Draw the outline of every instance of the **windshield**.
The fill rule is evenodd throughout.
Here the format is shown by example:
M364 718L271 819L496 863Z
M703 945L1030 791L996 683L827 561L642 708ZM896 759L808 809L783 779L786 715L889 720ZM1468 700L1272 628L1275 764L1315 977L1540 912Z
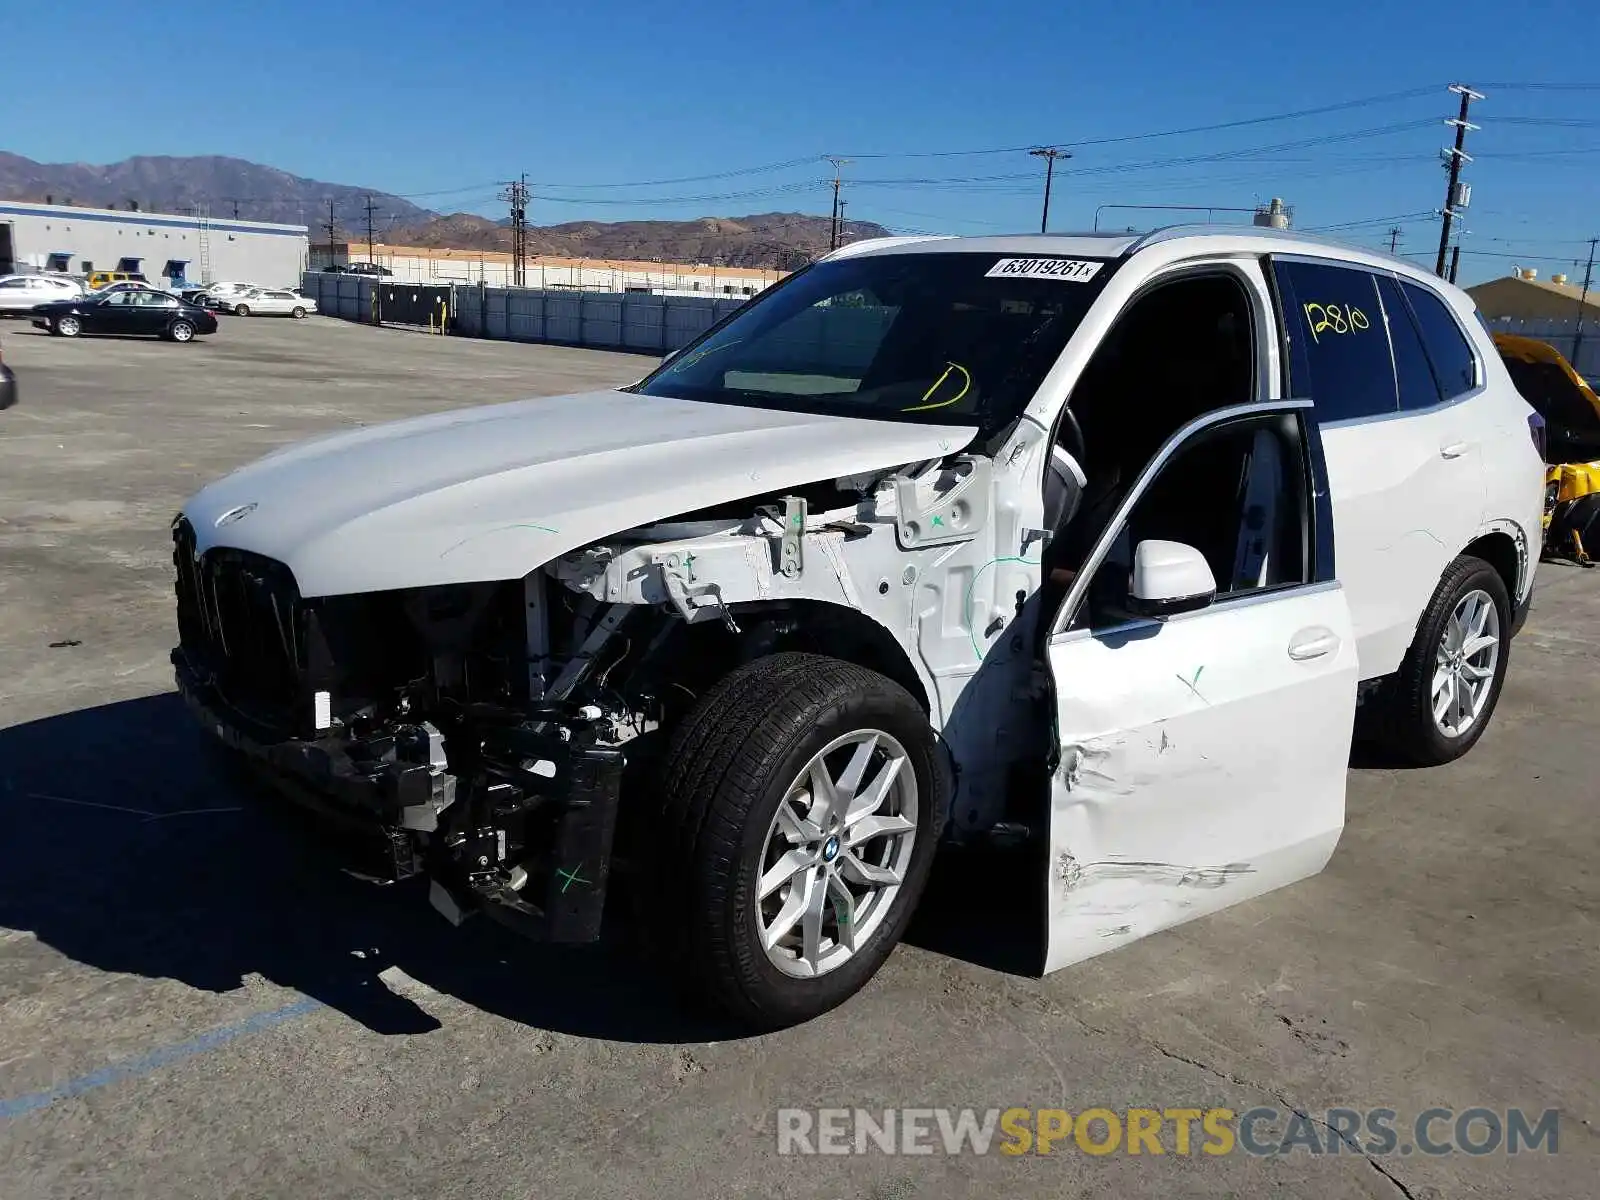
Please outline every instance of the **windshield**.
M1103 259L1005 257L994 253L949 252L875 255L818 263L751 301L730 320L670 360L632 390L643 394L872 418L980 426L988 436L1019 416L1116 266Z

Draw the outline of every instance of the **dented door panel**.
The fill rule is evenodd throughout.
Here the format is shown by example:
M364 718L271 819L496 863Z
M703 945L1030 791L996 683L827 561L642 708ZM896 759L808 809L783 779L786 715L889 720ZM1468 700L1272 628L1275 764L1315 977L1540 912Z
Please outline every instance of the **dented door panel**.
M1081 632L1058 635L1049 645L1048 658L1056 692L1060 761L1051 783L1046 973L1316 873L1327 863L1342 831L1357 674L1356 652L1346 600L1336 583L1233 600L1184 616L1092 635Z

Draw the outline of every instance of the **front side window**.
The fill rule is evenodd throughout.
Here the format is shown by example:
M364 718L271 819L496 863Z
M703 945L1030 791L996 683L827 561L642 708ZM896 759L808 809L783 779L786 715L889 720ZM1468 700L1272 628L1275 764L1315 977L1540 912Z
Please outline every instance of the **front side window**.
M648 395L889 420L978 425L987 436L1003 428L1021 413L1116 267L1108 260L1010 257L993 253L954 252L871 255L816 264L752 298L737 314L674 357L632 390Z
M1406 281L1401 284L1415 316L1422 338L1445 400L1452 399L1477 387L1477 370L1476 357L1458 322L1442 299L1428 288Z
M1369 271L1327 263L1279 260L1274 265L1289 348L1289 395L1312 398L1321 423L1393 414L1398 408L1395 374L1375 278Z
M1159 467L1121 527L1111 537L1109 551L1096 570L1075 626L1102 629L1127 622L1132 616L1128 601L1134 552L1140 542L1153 539L1183 543L1201 552L1211 569L1219 599L1308 583L1316 576L1309 541L1308 467L1299 422L1293 417L1275 416L1234 421L1196 433Z

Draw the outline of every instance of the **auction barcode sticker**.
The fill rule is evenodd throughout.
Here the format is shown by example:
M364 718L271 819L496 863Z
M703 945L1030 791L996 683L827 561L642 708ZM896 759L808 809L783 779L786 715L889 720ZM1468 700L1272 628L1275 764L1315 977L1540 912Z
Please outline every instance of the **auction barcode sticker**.
M1053 279L1076 282L1089 282L1103 266L1103 262L1054 258L1006 258L999 261L986 272L986 277L1003 277Z

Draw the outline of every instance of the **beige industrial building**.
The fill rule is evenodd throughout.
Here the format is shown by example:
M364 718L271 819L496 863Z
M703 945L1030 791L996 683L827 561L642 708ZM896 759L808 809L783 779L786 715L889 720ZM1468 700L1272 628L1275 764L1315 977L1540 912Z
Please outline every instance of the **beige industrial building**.
M1487 320L1577 320L1581 302L1585 321L1600 319L1600 286L1592 285L1586 299L1581 289L1564 274L1553 274L1547 279L1540 279L1537 270L1518 268L1510 275L1466 288Z
M787 273L771 269L544 256L525 258L525 287L610 292L647 291L659 294L747 296L765 289ZM367 244L335 242L330 253L327 243L311 245L309 258L311 270L371 261L390 271L395 282L446 284L485 284L492 287L511 286L513 277L512 257L508 252L374 245L369 258Z

